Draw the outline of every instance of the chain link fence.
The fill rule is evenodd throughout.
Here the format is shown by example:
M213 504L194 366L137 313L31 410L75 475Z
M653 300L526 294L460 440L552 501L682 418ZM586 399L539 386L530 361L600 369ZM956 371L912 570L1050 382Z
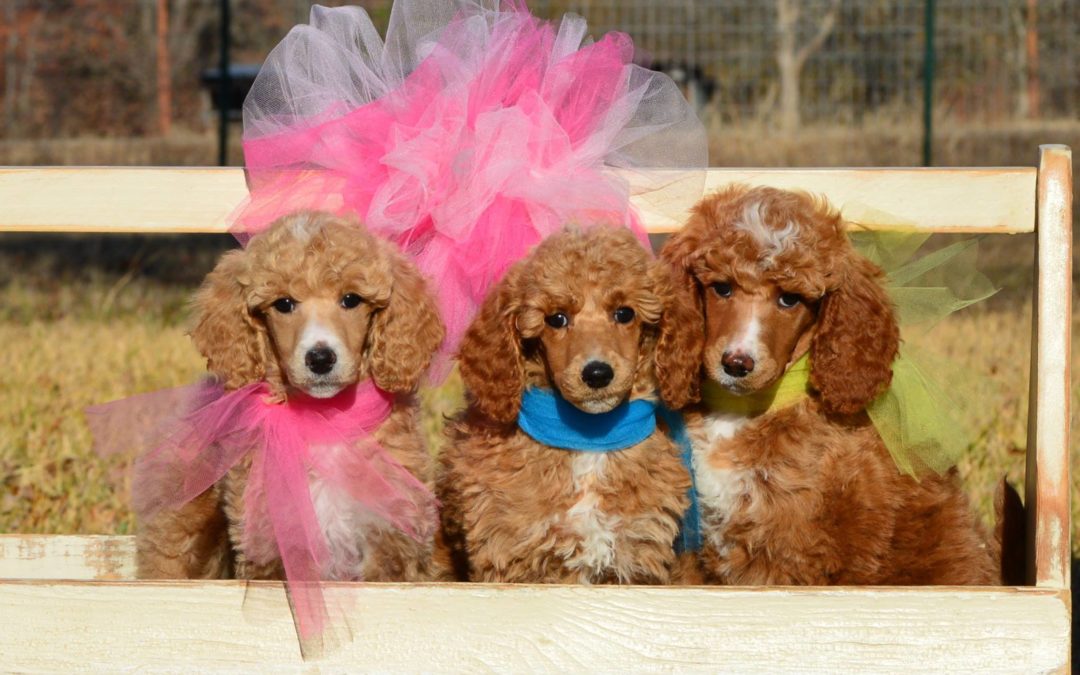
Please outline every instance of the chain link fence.
M568 10L585 15L595 36L612 29L630 33L640 50L640 62L671 73L713 129L734 128L749 124L790 131L824 126L854 128L888 125L918 126L923 106L928 0L533 0L529 5L538 15L555 17ZM54 138L105 134L118 137L160 136L160 100L169 101L172 128L207 133L216 122L199 74L217 63L217 0L0 0L0 138ZM937 124L976 128L1042 121L1076 120L1080 101L1080 0L935 0L933 111ZM306 20L311 0L232 0L234 61L257 64L294 22ZM384 26L392 3L386 0L358 0ZM165 43L171 67L160 68L162 6L169 15ZM167 71L171 96L160 97L160 76ZM326 4L349 4L348 0L328 0Z
M902 121L921 114L927 31L927 0L581 0L576 2L534 1L534 10L551 14L569 10L587 16L594 31L622 30L634 36L644 61L680 77L693 101L727 123L764 120L787 127L816 122L853 124L869 120ZM1080 3L1075 0L937 0L934 4L936 61L932 76L935 116L946 121L990 124L1021 118L1076 118L1080 103Z

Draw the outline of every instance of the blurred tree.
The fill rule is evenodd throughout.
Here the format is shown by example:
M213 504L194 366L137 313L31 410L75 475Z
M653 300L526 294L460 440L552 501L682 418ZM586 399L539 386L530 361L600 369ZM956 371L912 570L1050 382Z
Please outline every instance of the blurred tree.
M776 53L779 81L780 126L784 132L793 132L800 126L800 77L805 64L824 44L835 26L841 0L832 0L827 10L817 19L813 36L803 44L798 44L798 33L802 0L776 0L777 16L776 30L777 34Z
M169 23L168 6L168 0L157 0L156 43L157 65L157 99L159 122L159 133L164 136L169 134L171 129L172 107L170 58L168 46Z
M4 104L5 127L14 132L29 124L24 121L33 114L34 85L38 70L41 45L41 34L46 18L46 8L33 6L23 0L4 0L5 63Z

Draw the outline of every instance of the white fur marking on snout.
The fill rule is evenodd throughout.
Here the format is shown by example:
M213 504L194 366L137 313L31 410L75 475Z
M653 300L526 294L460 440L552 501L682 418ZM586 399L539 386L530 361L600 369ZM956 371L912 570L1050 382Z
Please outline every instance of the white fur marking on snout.
M762 255L763 262L767 264L772 263L772 258L780 254L795 243L797 226L795 222L788 222L783 229L775 230L771 229L766 225L762 202L753 202L744 207L741 219L734 223L734 227L749 233L763 250Z
M289 364L289 374L293 384L299 387L309 395L319 398L327 398L335 395L343 389L346 378L342 375L351 372L354 362L341 337L335 331L312 319L304 328ZM336 358L335 363L326 374L316 374L309 369L306 362L306 354L315 347L324 347L333 351Z
M735 353L742 353L754 358L760 345L761 320L756 316L756 308L753 310L750 318L742 332L729 345L728 351Z
M755 361L759 360L759 353L761 349L760 339L761 331L761 322L756 313L756 306L751 311L751 316L742 331L731 340L725 350L726 353L746 355ZM743 379L729 374L721 366L715 373L718 382L726 388L736 387Z
M573 529L580 536L581 541L574 554L566 561L567 568L579 570L582 583L588 583L602 575L605 570L613 566L615 553L615 529L620 521L620 517L608 515L600 509L599 496L590 488L593 484L602 480L607 458L603 453L580 452L575 454L571 467L575 491L580 492L581 496L567 512L567 517Z
M330 372L317 377L331 378L342 363L342 357L346 354L343 341L337 333L317 321L313 320L306 325L299 340L293 358L297 367L307 370L306 359L307 353L316 347L321 346L331 349L338 358Z
M298 344L298 349L305 354L310 350L320 344L330 348L337 352L341 351L342 345L342 340L338 334L318 321L312 320L305 327Z

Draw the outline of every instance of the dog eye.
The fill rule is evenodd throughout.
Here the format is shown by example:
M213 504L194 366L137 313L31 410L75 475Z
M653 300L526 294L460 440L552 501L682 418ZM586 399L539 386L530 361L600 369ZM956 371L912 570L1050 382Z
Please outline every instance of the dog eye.
M550 326L554 328L565 328L568 324L568 318L565 313L558 312L545 317L545 322Z
M276 299L272 304L273 308L280 313L285 314L291 313L295 309L296 303L294 299L287 297Z
M341 299L340 303L343 308L348 309L352 309L357 307L363 302L363 298L359 295L355 293L346 293Z
M778 305L783 308L791 308L799 304L802 300L801 296L795 293L781 293L778 299Z
M721 297L726 298L731 297L733 290L731 283L727 282L714 282L711 286L714 291Z
M616 323L623 324L631 323L635 317L635 312L632 308L623 306L616 309L613 316Z

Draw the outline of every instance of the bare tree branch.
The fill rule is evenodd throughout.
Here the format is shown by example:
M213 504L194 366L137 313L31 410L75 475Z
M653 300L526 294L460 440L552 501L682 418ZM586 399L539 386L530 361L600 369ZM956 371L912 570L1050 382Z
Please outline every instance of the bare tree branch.
M813 38L798 51L796 58L797 62L800 67L805 63L807 59L820 49L835 27L841 0L832 0L830 8L827 12L821 19L818 25L818 29Z
M7 37L5 49L5 83L4 106L5 127L9 133L14 130L16 97L18 71L17 54L19 37L17 19L19 0L10 0L5 3L5 19L7 27Z
M21 92L19 96L19 114L28 115L31 108L30 96L37 65L37 37L45 23L47 13L47 9L43 8L33 19L27 32L26 49L26 63L21 80Z

